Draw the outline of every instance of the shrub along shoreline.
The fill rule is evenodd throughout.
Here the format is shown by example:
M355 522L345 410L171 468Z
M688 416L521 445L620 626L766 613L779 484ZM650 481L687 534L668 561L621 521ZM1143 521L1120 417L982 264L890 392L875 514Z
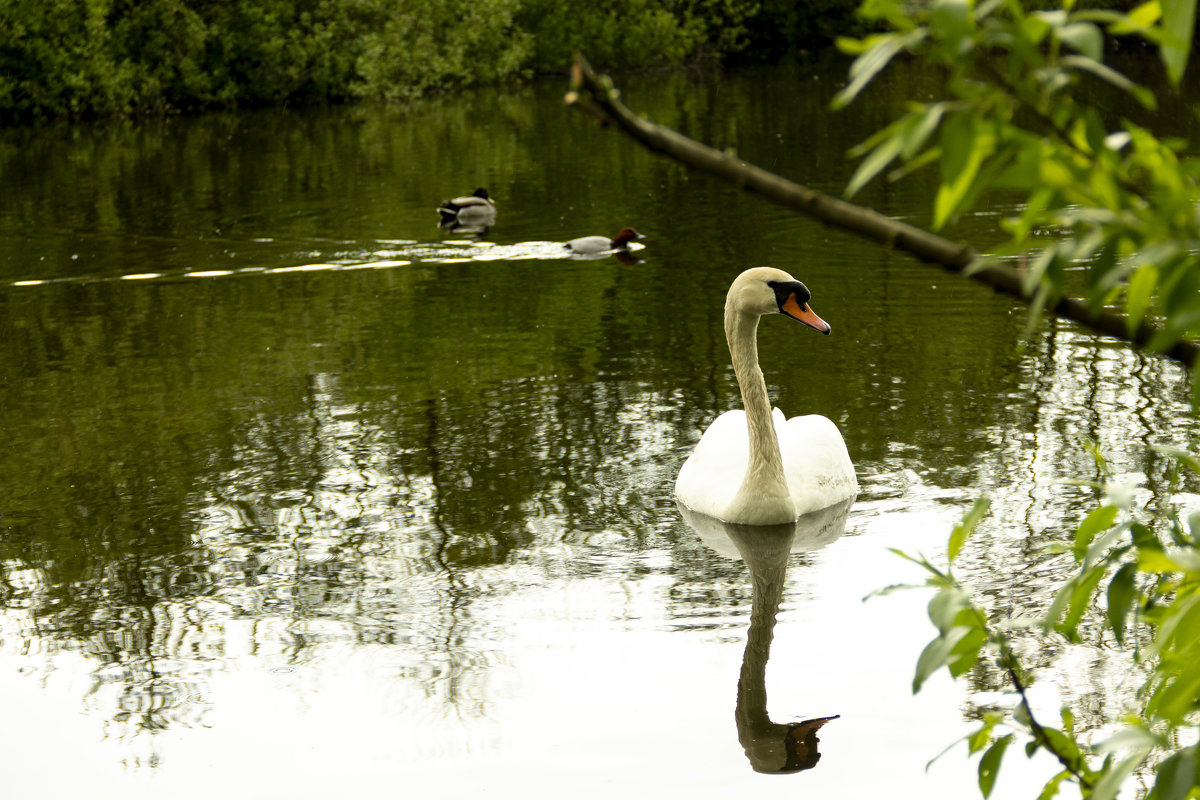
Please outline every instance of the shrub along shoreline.
M0 123L11 124L58 118L152 115L209 109L360 100L407 100L431 93L563 71L575 49L581 49L607 70L680 65L703 59L776 59L795 49L821 45L851 26L855 0L817 0L802 5L781 0L614 0L601 4L571 0L0 0Z

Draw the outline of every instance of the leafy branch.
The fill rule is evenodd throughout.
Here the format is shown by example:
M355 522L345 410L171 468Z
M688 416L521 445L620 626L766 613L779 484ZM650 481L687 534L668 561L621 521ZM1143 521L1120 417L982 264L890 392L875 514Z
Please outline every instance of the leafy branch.
M859 39L841 39L838 45L854 56L850 81L834 100L835 108L851 103L896 57L914 57L945 74L946 98L910 103L905 113L850 152L862 159L846 190L849 196L882 174L894 180L935 164L941 172L940 186L933 203L933 228L941 229L971 210L982 196L993 190L1016 192L1027 198L1019 212L1003 224L1011 237L976 265L1007 256L1028 259L1021 286L1034 311L1030 325L1044 308L1059 313L1055 299L1082 288L1089 312L1121 310L1130 337L1155 352L1194 342L1200 331L1200 221L1194 211L1200 199L1200 160L1181 156L1181 146L1125 119L1107 119L1090 100L1098 83L1125 94L1146 110L1156 107L1155 94L1102 61L1106 37L1137 35L1159 46L1171 80L1179 81L1189 53L1178 32L1192 30L1195 0L1149 1L1126 13L1100 9L1075 10L1071 0L1058 9L1029 10L1014 0L909 4L893 0L867 0L859 11L870 23L890 29ZM1146 340L1137 338L1149 320L1155 329ZM1194 348L1189 347L1184 363L1194 363ZM1193 371L1193 389L1200 389L1200 377Z
M1025 302L1037 302L1058 316L1078 323L1098 333L1155 349L1189 366L1200 352L1195 340L1165 336L1160 326L1144 315L1135 322L1131 318L1082 299L1065 296L1049 297L1016 268L997 259L982 259L974 248L889 217L866 207L835 198L789 180L738 158L733 152L722 152L639 116L621 102L619 91L608 76L597 74L582 55L577 55L572 67L570 88L564 102L592 117L601 124L610 125L652 151L667 156L691 168L718 176L745 190L891 248L900 250L953 272L963 274ZM941 115L937 107L929 107L929 116Z
M1123 730L1096 745L1085 743L1073 730L1073 717L1064 709L1062 729L1046 725L1035 717L1026 692L1034 676L1015 653L1005 622L992 622L953 572L953 564L962 546L988 514L988 500L979 500L951 534L947 550L948 567L940 568L922 557L899 553L928 572L925 586L936 589L928 613L939 633L920 655L914 678L914 691L918 691L928 677L943 667L958 678L988 656L1001 667L1018 701L1012 713L988 712L980 728L967 737L970 754L983 751L979 766L979 787L985 799L991 793L1004 755L1019 734L1025 736L1027 756L1042 748L1054 756L1064 769L1048 781L1042 797L1052 796L1063 781L1072 781L1092 800L1113 798L1132 771L1153 762L1157 753L1172 752L1156 765L1157 778L1147 800L1181 800L1200 785L1194 746L1170 750L1181 729L1194 727L1200 701L1200 515L1194 514L1186 527L1175 513L1154 513L1135 506L1127 488L1100 483L1106 498L1077 525L1071 546L1055 549L1073 554L1077 570L1063 582L1039 626L1025 626L1026 635L1043 636L1042 646L1079 641L1079 628L1094 603L1104 595L1108 625L1118 648L1128 650L1148 674L1138 694L1139 706L1126 712ZM1136 615L1153 635L1149 647L1140 647L1128 637L1128 616ZM1177 468L1200 476L1200 461L1183 451L1164 451ZM1016 731L996 735L1002 722ZM1087 756L1105 756L1098 767Z

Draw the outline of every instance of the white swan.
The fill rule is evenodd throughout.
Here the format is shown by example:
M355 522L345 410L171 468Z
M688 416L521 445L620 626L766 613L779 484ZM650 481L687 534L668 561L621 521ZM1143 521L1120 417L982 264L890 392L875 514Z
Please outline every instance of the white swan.
M829 335L831 328L809 308L810 291L785 271L759 266L742 272L731 285L726 301L724 319L726 336L745 410L726 411L711 424L679 472L675 488L676 499L690 509L727 522L750 525L789 523L805 514L854 498L859 487L843 437L833 421L817 414L786 419L777 408L773 413L757 354L757 326L761 315L781 313Z

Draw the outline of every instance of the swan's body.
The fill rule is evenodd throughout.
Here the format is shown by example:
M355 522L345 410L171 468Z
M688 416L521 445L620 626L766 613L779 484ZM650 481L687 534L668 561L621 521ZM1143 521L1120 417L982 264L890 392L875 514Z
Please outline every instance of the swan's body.
M443 203L437 210L440 216L442 225L452 225L489 226L494 223L496 216L496 208L494 200L490 198L486 189L478 188L470 195L454 198Z
M756 337L759 317L780 312L828 335L831 328L808 307L809 289L783 271L765 266L744 271L731 285L725 307L725 331L745 410L731 410L718 417L708 428L678 474L675 490L677 500L692 510L728 522L751 525L790 523L805 514L854 498L859 487L844 440L835 424L821 415L807 415L786 420L778 409L772 410L764 377L758 363Z
M645 238L631 227L625 227L612 239L602 236L590 236L573 239L565 243L565 247L573 252L588 254L597 254L626 248L631 241Z

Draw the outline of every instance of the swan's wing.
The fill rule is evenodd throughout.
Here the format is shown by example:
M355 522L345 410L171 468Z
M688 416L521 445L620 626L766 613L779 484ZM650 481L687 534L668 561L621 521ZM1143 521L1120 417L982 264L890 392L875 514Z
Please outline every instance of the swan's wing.
M729 410L712 422L679 472L675 488L676 498L690 509L720 519L739 488L745 475L749 456L748 430L745 413L741 410Z
M777 428L789 489L797 514L803 514L833 505L854 497L859 489L853 465L841 433L832 421L822 415L807 415L792 418L781 424L777 421Z

